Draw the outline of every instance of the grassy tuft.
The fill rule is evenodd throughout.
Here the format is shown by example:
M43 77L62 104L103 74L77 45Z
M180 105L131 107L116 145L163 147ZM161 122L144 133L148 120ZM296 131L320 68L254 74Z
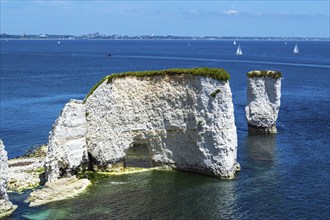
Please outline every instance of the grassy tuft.
M220 89L217 89L217 90L211 93L210 96L215 97L216 97L217 94L220 93Z
M278 71L264 70L253 70L255 71L251 71L247 73L248 78L259 77L267 77L277 79L282 77L282 73Z
M230 78L230 74L223 69L219 68L188 68L186 69L175 69L155 70L151 71L133 72L114 73L105 77L95 85L93 87L87 95L84 100L84 104L85 103L88 97L94 92L97 87L105 81L107 80L107 83L111 83L114 79L119 78L130 76L141 77L149 77L154 76L169 75L173 75L188 74L196 76L200 76L207 77L221 81L228 81Z
M93 86L89 93L88 93L83 101L84 105L88 97L92 94L93 94L93 93L98 87L100 85L106 80L107 80L108 76L106 76Z

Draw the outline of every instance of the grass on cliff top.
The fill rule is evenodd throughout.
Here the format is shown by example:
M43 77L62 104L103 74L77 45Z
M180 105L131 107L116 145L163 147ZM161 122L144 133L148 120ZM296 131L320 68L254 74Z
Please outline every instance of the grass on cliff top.
M253 70L255 71L251 71L247 73L248 78L259 77L266 77L273 78L277 79L282 77L282 73L278 71L261 70Z
M116 73L109 75L105 77L96 84L93 87L87 95L84 100L84 104L85 103L87 99L97 88L100 85L105 81L107 80L107 83L111 83L114 79L119 78L130 76L141 77L157 76L168 75L173 75L188 74L196 76L202 76L207 77L221 81L228 81L230 78L230 74L226 71L224 69L218 68L188 68L184 69L176 69L154 70L150 71L134 72L130 72Z

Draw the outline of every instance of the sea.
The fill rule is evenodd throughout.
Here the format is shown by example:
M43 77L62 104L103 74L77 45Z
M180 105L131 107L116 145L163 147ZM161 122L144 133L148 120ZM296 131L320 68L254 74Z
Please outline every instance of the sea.
M236 46L230 40L60 40L1 40L0 111L0 136L6 147L9 158L17 157L42 144L47 143L49 132L64 105L71 99L83 99L92 87L96 83L106 75L128 71L158 70L172 68L210 67L223 68L231 74L230 84L232 91L238 138L238 160L242 169L233 180L223 180L198 174L174 171L153 171L98 179L86 192L74 198L33 208L24 202L31 190L18 194L9 192L10 200L19 207L8 219L185 219L207 220L218 219L330 219L330 51L329 41L236 41ZM252 135L248 133L244 110L247 100L247 72L257 69L281 71L283 75L281 105L277 122L278 133L274 135ZM239 56L235 54L239 44L244 54ZM297 43L300 53L294 55L293 50Z

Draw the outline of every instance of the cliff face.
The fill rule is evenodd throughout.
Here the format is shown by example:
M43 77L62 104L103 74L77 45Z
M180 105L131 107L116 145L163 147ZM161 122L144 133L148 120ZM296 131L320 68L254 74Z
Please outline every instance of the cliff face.
M236 154L237 140L231 91L228 82L220 81L204 77L199 77L188 75L175 75L177 76L134 77L119 78L108 84L104 83L89 97L86 103L87 114L87 143L88 151L100 165L112 164L124 159L126 150L135 145L142 144L147 146L154 163L170 165L179 169L196 171L226 178L232 177L236 170ZM217 90L221 91L214 98L210 94Z
M79 155L89 154L89 163L93 163L94 167L104 168L125 160L126 154L130 148L142 145L147 148L154 163L158 165L167 165L177 169L193 171L223 178L232 178L239 167L236 160L237 150L237 138L231 90L228 81L221 81L206 77L187 74L177 74L175 75L149 76L140 77L130 76L112 79L111 84L104 80L86 100L85 106L80 108L75 114L86 117L86 134L81 133L81 141L75 145L63 144L61 140L73 139L70 132L66 132L63 137L58 138L57 144L52 144L58 135L55 127L63 127L59 130L66 130L67 123L58 123L67 117L64 113L73 115L71 110L65 108L57 120L51 133L49 148L50 154L48 162L47 174L50 181L71 169L69 163L64 163L74 149L79 148ZM75 128L71 125L72 133ZM77 120L73 118L69 120Z
M57 180L59 176L64 175L69 175L79 169L82 164L87 161L86 140L86 130L85 107L82 101L70 100L70 102L66 104L62 111L60 115L55 122L49 136L48 151L45 164L47 169L46 176L47 180L50 181Z
M281 88L281 78L276 71L265 71L265 76L262 76L261 71L252 71L250 73L255 75L248 78L247 97L247 105L245 108L247 123L248 121L249 131L255 132L266 133L277 133L276 123L280 106Z
M5 151L5 147L1 139L0 141L0 218L6 215L9 215L15 208L9 200L7 193L8 173L8 161L7 152Z

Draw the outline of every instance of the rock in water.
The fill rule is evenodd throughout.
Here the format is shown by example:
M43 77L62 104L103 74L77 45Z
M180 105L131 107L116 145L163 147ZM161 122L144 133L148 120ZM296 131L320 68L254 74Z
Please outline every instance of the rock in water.
M281 88L281 73L276 71L266 70L255 70L248 73L247 100L247 105L245 108L247 122L248 124L249 132L264 133L277 133L276 124L277 119L280 106Z
M7 152L5 151L5 147L1 139L0 140L0 218L9 215L15 210L17 206L13 205L9 200L7 193L8 175L8 161Z
M75 104L71 102L65 106L62 113L56 121L49 139L49 155L46 167L49 181L55 180L64 173L68 173L80 163L80 167L84 162L87 153L89 156L89 164L99 169L105 169L117 163L125 161L126 153L130 148L141 146L146 147L154 164L172 167L181 170L192 171L227 179L233 178L235 173L239 168L237 161L237 137L231 91L228 80L230 75L221 69L196 69L181 70L167 70L154 72L130 73L111 75L105 78L96 85L85 100L85 104L79 103ZM213 72L219 72L227 74L228 78L223 79ZM82 106L75 110L71 109L71 105ZM82 130L86 119L86 133ZM75 123L79 121L75 127L69 123ZM74 167L70 161L74 161Z
M28 198L26 202L30 202L30 206L37 206L45 204L50 202L59 201L64 199L71 198L83 192L91 182L87 179L78 179L75 177L70 177L68 178L62 178L58 180L50 182L47 182L43 188L42 189L38 189L31 193Z

